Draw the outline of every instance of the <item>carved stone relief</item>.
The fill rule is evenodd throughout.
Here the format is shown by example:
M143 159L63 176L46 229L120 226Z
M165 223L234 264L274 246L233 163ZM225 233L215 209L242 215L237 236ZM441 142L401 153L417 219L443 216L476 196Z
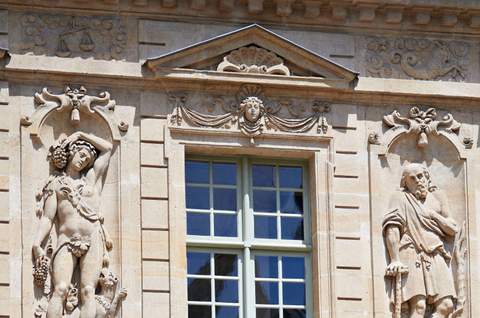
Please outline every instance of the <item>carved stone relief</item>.
M25 126L30 126L35 122L34 128L31 130L34 135L38 134L39 127L42 123L45 116L52 111L60 111L65 110L70 111L70 123L75 126L79 125L81 118L81 113L97 114L109 124L113 134L114 139L118 139L119 135L116 133L117 129L122 132L128 131L128 123L117 119L114 114L115 104L115 100L110 99L110 93L105 91L96 96L88 95L85 87L73 88L66 86L63 94L54 94L50 92L45 87L41 93L35 93L35 101L38 106L36 111L32 117L24 115L21 119L21 124ZM117 127L113 127L114 123Z
M254 143L254 137L258 136L267 131L281 131L291 133L305 133L315 129L317 133L326 133L328 129L328 124L324 115L331 109L327 104L319 102L314 102L311 108L313 113L307 117L297 118L283 118L277 115L282 106L287 107L292 113L293 106L289 101L273 102L266 102L261 87L257 85L249 85L247 84L242 86L236 97L236 103L229 103L220 97L214 99L211 103L221 107L224 113L219 115L203 114L194 110L187 106L187 97L184 95L176 96L172 96L171 99L174 104L174 110L170 117L170 124L178 127L185 126L219 128L222 129L231 129L236 125L239 131L246 136L251 138L251 142ZM211 112L211 107L207 107Z
M378 77L395 78L411 78L423 80L441 80L463 81L468 80L470 76L468 71L470 62L469 57L471 54L471 45L463 41L453 41L413 38L396 38L396 39L376 37L367 39L365 58L365 66L367 75Z
M395 110L390 114L383 117L383 122L392 130L396 130L403 126L407 133L413 133L418 135L417 146L421 148L425 147L428 143L428 136L432 134L437 135L442 130L448 133L458 135L459 131L461 125L456 121L450 113L446 114L441 120L437 120L437 112L435 108L428 108L426 111L422 110L418 107L412 107L409 112L407 117L402 116L399 112Z
M114 145L109 141L93 134L77 130L69 135L61 134L56 142L50 146L47 158L50 164L49 175L36 195L36 213L38 220L32 248L33 260L33 275L35 287L35 301L34 316L40 318L83 317L87 318L104 317L112 318L116 316L121 303L126 296L126 291L118 286L119 280L111 270L109 253L113 248L113 242L105 226L106 220L100 211L104 183ZM37 113L41 113L45 109L50 111L63 109L70 113L70 122L59 123L60 127L77 128L81 120L80 113L85 112L104 118L104 112L113 112L115 102L106 91L98 97L87 95L86 88L72 89L67 87L65 94L55 95L44 89L41 94L36 94L35 99L38 104ZM24 119L24 123L32 125L31 121ZM36 120L40 120L38 116L34 116Z
M283 64L283 60L272 52L255 46L250 46L238 49L231 52L223 58L223 61L218 65L217 70L218 71L238 72L251 73L268 74L283 75L290 76L290 70Z
M398 318L407 317L411 318L422 317L442 318L461 317L466 301L466 231L465 224L461 226L451 217L447 194L440 190L433 184L431 174L425 165L416 163L409 163L403 169L401 180L401 190L395 193L390 202L390 206L384 217L382 226L388 255L388 264L385 275L390 282L387 286L391 300L393 317ZM453 241L453 251L449 243Z
M18 15L21 40L17 41L12 49L21 53L26 53L31 52L37 55L54 55L62 57L72 57L76 56L85 57L93 57L97 59L103 59L107 60L114 59L118 60L125 59L125 51L127 44L127 36L125 23L122 19L117 17L99 16L92 17L88 16L71 16L47 14L30 13L26 14Z

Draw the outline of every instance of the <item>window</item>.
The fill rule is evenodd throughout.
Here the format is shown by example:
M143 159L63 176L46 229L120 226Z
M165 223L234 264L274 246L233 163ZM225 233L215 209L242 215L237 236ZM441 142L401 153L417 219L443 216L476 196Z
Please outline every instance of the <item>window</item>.
M311 317L310 286L309 227L309 214L305 170L304 164L279 161L263 161L246 158L232 159L191 158L186 161L186 174L187 252L188 308L189 318L298 318Z

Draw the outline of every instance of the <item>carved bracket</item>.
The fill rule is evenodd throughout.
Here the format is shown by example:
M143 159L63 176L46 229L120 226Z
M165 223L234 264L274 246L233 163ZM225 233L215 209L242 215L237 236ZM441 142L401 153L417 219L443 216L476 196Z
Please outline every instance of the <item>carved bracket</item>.
M51 112L56 111L66 110L70 111L70 120L72 125L78 125L81 120L81 112L85 113L96 114L106 122L110 129L114 140L120 140L120 131L125 133L128 129L128 125L126 122L117 120L114 113L116 102L110 98L110 93L105 91L96 96L87 95L87 89L82 86L77 89L73 89L67 86L62 94L53 94L45 88L39 93L35 93L35 101L38 106L36 110L32 116L23 116L20 123L24 126L31 126L31 134L37 137L41 126Z
M221 98L216 98L213 103L220 104L225 113L220 115L210 115L200 113L186 106L188 96L184 95L171 96L170 100L174 105L174 110L170 117L170 125L180 127L185 124L189 126L198 127L229 129L236 125L241 133L246 136L251 138L251 142L254 143L254 137L258 136L267 131L279 131L291 133L305 133L315 129L317 133L326 133L328 129L328 124L324 114L330 111L330 106L324 103L316 102L312 105L312 115L301 118L282 118L276 115L279 111L283 103L273 103L265 104L261 87L257 85L244 85L236 95L238 103L235 105L226 105Z

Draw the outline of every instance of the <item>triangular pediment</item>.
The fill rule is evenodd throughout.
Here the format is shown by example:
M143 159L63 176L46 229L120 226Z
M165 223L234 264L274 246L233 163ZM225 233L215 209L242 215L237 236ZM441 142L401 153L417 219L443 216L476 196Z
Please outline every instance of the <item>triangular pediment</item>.
M264 75L275 75L311 77L328 80L338 80L353 83L357 78L358 74L344 67L260 26L255 24L250 26L209 39L187 47L155 58L147 59L145 65L155 72L168 69L187 69L201 71L206 71L244 73Z

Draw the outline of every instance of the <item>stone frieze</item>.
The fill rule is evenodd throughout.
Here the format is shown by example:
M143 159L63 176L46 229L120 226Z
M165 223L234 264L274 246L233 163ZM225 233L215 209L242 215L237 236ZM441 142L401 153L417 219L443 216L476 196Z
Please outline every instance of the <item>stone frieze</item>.
M125 23L121 18L105 16L78 16L54 14L26 13L17 15L19 21L18 26L21 38L14 43L12 50L23 54L31 52L36 55L55 55L61 57L92 57L97 59L112 60L110 59L120 60L126 58L125 50L127 43L127 35Z
M409 78L423 80L440 80L467 81L470 77L468 66L471 47L469 43L462 41L451 41L420 38L390 38L376 37L367 39L364 65L367 75L376 77L395 78Z

